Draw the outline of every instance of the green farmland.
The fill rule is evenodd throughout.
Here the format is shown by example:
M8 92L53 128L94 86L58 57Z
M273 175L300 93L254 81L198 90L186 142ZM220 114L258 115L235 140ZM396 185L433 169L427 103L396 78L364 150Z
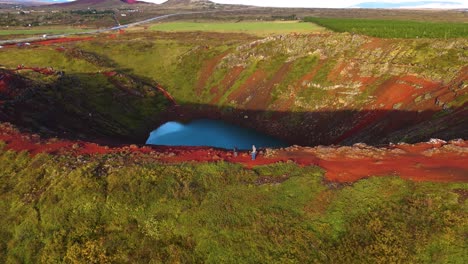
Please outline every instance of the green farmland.
M468 24L464 23L423 22L409 21L385 20L362 19L320 18L308 17L304 19L304 21L314 23L332 30L336 32L348 32L383 38L441 38L445 39L450 38L468 38Z
M158 31L177 32L201 31L214 32L227 32L246 33L265 36L264 35L292 33L292 32L301 33L308 33L324 30L320 27L311 23L304 23L293 21L288 21L286 22L237 22L239 23L231 22L222 23L206 22L177 22L163 23L151 26L150 29Z

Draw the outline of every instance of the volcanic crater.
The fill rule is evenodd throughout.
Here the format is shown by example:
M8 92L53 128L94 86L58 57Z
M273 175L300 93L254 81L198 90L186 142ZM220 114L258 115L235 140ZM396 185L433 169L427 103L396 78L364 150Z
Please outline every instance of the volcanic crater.
M150 132L164 122L175 120L185 122L200 118L220 119L240 126L247 127L284 140L293 145L310 146L306 148L292 148L278 151L262 150L263 157L253 162L241 156L238 161L248 166L291 159L304 164L320 164L328 168L331 175L335 170L323 161L329 159L319 155L324 147L309 148L324 145L334 145L325 149L331 152L339 152L340 146L353 146L346 151L367 149L371 152L383 150L382 160L362 156L356 158L380 174L390 173L387 168L394 166L370 166L368 162L382 165L387 160L401 161L405 155L425 157L429 148L442 148L448 141L467 137L467 110L468 72L464 48L468 43L462 39L449 43L443 40L385 40L347 34L283 35L258 39L242 34L200 33L196 35L175 33L158 33L154 34L130 33L105 39L90 38L49 42L36 42L29 50L12 46L6 48L18 53L38 52L39 56L61 58L67 63L60 65L49 59L50 65L20 65L2 69L0 73L1 119L16 126L19 130L4 126L3 138L12 149L53 152L100 153L124 150L146 153L156 152L177 154L173 157L161 156L166 161L199 160L233 160L228 151L194 148L163 148L143 146ZM442 159L455 171L451 179L463 180L467 169L461 162L466 156L466 144L462 139L448 144L455 153ZM371 171L357 171L351 176L328 176L333 180L344 181L372 175ZM337 155L330 159L337 163L341 159L355 161L351 154ZM428 145L405 148L406 144L425 142L433 138L439 138ZM130 51L132 58L117 55L124 49ZM436 173L431 179L442 179L443 173ZM415 157L411 164L426 164ZM399 158L392 156L397 142L397 146ZM96 143L115 147L107 148L99 147ZM40 135L45 141L36 139L36 134ZM121 144L137 144L129 148ZM15 140L17 132L23 136ZM309 159L304 157L304 153L310 153ZM425 56L428 52L437 56ZM80 62L68 66L71 61Z

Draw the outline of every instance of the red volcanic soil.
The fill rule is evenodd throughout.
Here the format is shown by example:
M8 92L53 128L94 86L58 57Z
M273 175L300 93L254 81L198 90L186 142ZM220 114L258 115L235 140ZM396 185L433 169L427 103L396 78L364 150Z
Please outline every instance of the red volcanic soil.
M244 67L240 66L234 66L231 71L226 74L220 85L212 87L210 91L214 96L210 103L215 104L219 102L219 101L231 86L232 87L240 75L244 70Z
M215 69L218 64L229 52L230 51L227 51L211 59L206 61L203 66L201 71L201 75L199 77L198 82L196 88L196 93L200 95L207 83L209 79L213 74Z
M251 95L256 93L256 91L263 91L262 87L267 76L266 72L260 69L254 72L245 82L241 87L228 96L228 100L230 101L234 100L239 102L241 104L247 101L247 99L252 97ZM264 100L261 105L257 105L254 109L261 109L261 108L265 102Z
M402 108L409 110L414 102L414 98L412 95L417 94L421 95L428 92L434 92L438 90L442 91L444 88L438 83L432 82L413 76L404 76L400 77L395 77L387 81L380 86L375 93L377 100L371 104L365 107L365 109L373 110L371 109L388 110L386 111L380 111L368 112L363 116L354 118L359 121L356 125L337 138L333 143L338 144L344 140L351 137L366 128L382 119L394 109ZM422 106L418 106L417 110L427 110L422 108ZM428 108L433 107L434 103L426 107Z
M468 141L459 140L448 143L436 140L432 142L409 145L405 144L379 148L371 147L363 144L359 144L352 147L321 147L307 148L294 146L289 148L264 152L260 152L256 160L252 161L247 152L242 152L236 157L229 151L205 147L173 147L139 146L135 145L111 147L88 142L53 139L43 140L38 135L22 133L9 123L0 123L0 141L6 142L6 149L18 151L28 151L32 156L40 153L81 155L106 154L112 153L126 155L131 159L140 159L159 161L171 163L188 162L209 162L224 161L241 164L249 168L254 166L270 164L280 162L293 161L302 166L315 165L322 167L325 171L326 180L337 182L352 182L372 176L399 176L406 179L417 181L457 182L468 182Z
M323 66L324 62L325 61L320 61L317 66L313 67L313 69L308 73L300 78L296 83L297 84L292 86L293 90L290 94L289 98L287 99L281 99L277 100L274 104L277 109L284 112L289 111L294 104L295 99L294 95L299 94L304 87L301 84L304 82L308 82L312 80L316 75L319 69Z
M285 63L273 76L270 80L267 77L268 73L260 69L254 72L245 82L241 87L228 96L228 100L233 100L238 102L248 109L257 110L267 109L270 101L271 101L271 94L275 86L283 81L287 74L292 64L290 63Z
M282 83L292 66L292 62L288 62L283 64L279 70L273 75L273 77L266 82L263 88L256 91L253 99L249 101L247 105L246 105L248 109L267 109L268 105L271 100L271 95L275 87L281 83ZM259 105L263 108L258 108Z
M319 161L318 165L326 170L326 176L328 180L340 182L352 182L366 177L375 176L387 176L392 175L399 176L403 178L418 181L439 181L443 182L447 181L468 182L468 160L466 144L462 149L463 156L458 153L452 153L432 144L422 143L425 146L410 146L411 152L405 152L400 148L396 147L395 149L398 153L396 155L390 150L381 157L364 157L350 158L345 155L339 155L328 160L324 159ZM416 151L420 147L427 148L427 151Z
M103 72L103 76L104 75L108 77L112 77L118 74L118 73L114 71L109 71L111 72Z

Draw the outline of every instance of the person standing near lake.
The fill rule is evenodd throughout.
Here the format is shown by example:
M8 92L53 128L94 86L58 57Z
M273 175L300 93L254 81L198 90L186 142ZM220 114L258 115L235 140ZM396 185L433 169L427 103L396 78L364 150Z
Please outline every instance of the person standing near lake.
M233 153L234 157L237 157L238 155L238 150L236 146L233 148Z
M252 150L251 157L252 155L252 160L255 160L256 159L257 151L255 145L252 145Z

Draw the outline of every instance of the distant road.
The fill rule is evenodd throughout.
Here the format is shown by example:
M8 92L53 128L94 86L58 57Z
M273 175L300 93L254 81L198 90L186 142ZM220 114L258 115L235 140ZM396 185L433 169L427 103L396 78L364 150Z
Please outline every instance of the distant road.
M94 30L90 30L81 32L73 33L66 33L62 34L46 35L46 37L34 37L18 39L1 40L0 45L11 44L26 43L44 40L64 38L65 37L77 35L85 35L96 34L118 30L136 26L156 21L165 19L170 17L186 15L197 14L213 13L218 12L230 12L250 10L255 9L259 9L255 7L247 8L228 10L201 11L195 12L187 12L171 14L163 15L147 19L140 21L108 28Z

